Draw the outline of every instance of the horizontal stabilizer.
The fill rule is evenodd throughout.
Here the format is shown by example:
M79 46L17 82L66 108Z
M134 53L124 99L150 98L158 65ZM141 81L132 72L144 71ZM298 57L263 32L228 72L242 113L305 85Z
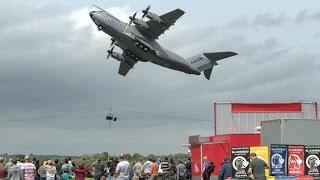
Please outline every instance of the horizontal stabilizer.
M217 52L213 53L203 53L204 57L205 56L209 59L213 61L216 61L226 58L236 55L237 55L237 53L231 52Z
M125 76L132 67L132 66L129 65L123 61L120 63L120 65L118 73L119 74L123 76Z
M212 71L213 67L210 68L204 71L204 75L209 81Z

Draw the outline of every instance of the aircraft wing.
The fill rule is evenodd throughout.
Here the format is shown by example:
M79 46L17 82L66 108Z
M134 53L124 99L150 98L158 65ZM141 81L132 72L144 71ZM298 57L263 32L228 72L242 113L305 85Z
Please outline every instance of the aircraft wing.
M150 37L152 39L156 39L167 30L168 30L170 26L174 25L174 24L185 12L179 9L177 9L160 16L162 22L155 20L154 19L146 21L147 25L148 23L149 28L137 27L138 30L143 33Z
M126 75L129 71L129 70L133 68L134 64L138 61L133 60L128 56L124 53L122 53L122 55L124 58L121 62L120 60L120 64L119 68L118 73L119 74L123 76L127 76Z

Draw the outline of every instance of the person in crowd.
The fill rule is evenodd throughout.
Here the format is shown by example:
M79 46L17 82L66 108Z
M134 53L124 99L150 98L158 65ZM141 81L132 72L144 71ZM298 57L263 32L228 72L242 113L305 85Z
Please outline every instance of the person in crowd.
M223 180L227 179L227 178L232 176L232 166L230 160L230 158L229 157L225 157L223 162L220 167L220 170L218 176L218 180Z
M40 164L39 160L37 160L34 156L32 162L35 166L36 168L36 173L35 180L40 180L40 175L38 174L38 170L40 166Z
M158 165L155 158L153 158L151 162L150 168L151 174L151 178L149 179L153 180L157 180L158 178Z
M174 179L176 176L176 165L174 161L173 162L173 158L170 158L169 165L169 177L170 179Z
M61 174L62 170L61 172L62 165L61 161L59 159L55 159L53 166L54 165L56 169L56 180L60 180L61 176Z
M207 157L205 155L203 159L202 174L203 180L209 180L212 172L214 171L215 165L214 166L213 162L209 161Z
M0 180L5 180L5 179L7 175L7 169L4 164L4 158L2 157L0 157Z
M70 164L73 168L75 165L74 160L73 162L71 156L70 156L66 159L68 159L68 164Z
M132 180L134 176L133 167L133 166L135 163L136 162L132 162L132 165L130 162L129 175L129 180Z
M151 175L151 171L150 167L151 163L151 159L149 158L143 165L143 176L147 179L149 179Z
M120 154L119 159L120 162L117 165L115 172L115 179L118 180L129 180L129 173L130 167L130 163L124 159L124 155L122 154Z
M12 165L9 167L8 172L8 178L6 179L11 180L23 180L21 167L17 165L17 160L15 159L12 160Z
M101 160L102 159L99 159L91 165L93 166L93 171L95 176L95 180L100 180L103 175L104 177L105 171L105 167Z
M31 160L29 156L25 156L24 161L24 162L21 167L22 172L23 176L23 179L26 180L34 180L36 175L36 168L34 164L30 162L32 161Z
M110 179L112 179L114 175L118 162L118 161L117 157L113 158L115 157L111 157L107 164L107 166L109 169L109 175Z
M67 169L70 174L72 173L72 169L73 167L72 163L69 163L69 159L67 158L64 159L64 164L62 166L60 171L63 172L64 172L65 169Z
M44 166L46 170L46 180L55 180L57 170L56 169L56 168L51 160L48 160L44 165Z
M39 176L40 180L46 180L46 171L45 164L48 162L44 161L42 165L38 167L40 168L38 169L37 173Z
M11 157L8 162L7 162L5 166L7 170L8 169L13 165L13 163Z
M85 166L83 162L81 161L78 163L80 164L72 168L72 172L74 173L75 177L76 180L85 180L85 179L89 173L89 169L86 167Z
M253 174L254 179L259 180L265 180L267 179L265 173L265 169L268 169L269 167L267 163L263 160L257 157L256 153L251 153L250 156L251 161L249 165L248 174L249 175Z
M142 176L142 165L139 160L138 162L134 164L133 168L132 168L134 173L133 180L139 180Z
M21 167L22 167L23 163L24 163L24 159L22 159L18 158L17 161L17 165Z
M71 173L69 173L68 169L64 169L63 173L61 175L61 180L69 180L73 179L73 175L72 177Z
M185 178L186 176L186 171L187 173L186 167L182 160L179 160L178 163L177 168L176 166L177 170L177 179L179 180L183 180L187 178Z
M167 179L169 175L170 171L169 168L169 164L168 157L165 157L161 164L162 175L163 179Z
M188 157L188 158L185 163L186 169L187 170L186 175L186 179L191 179L192 175L192 168L191 157Z

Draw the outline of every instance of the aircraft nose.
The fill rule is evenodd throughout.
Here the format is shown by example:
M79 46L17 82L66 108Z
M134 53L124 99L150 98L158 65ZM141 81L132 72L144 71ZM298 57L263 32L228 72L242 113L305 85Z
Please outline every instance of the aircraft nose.
M95 12L96 11L91 11L89 14L91 18L92 18Z

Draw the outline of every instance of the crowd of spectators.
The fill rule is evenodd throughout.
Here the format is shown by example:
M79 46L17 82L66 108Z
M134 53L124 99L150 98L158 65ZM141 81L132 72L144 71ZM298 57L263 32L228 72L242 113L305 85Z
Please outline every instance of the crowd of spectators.
M113 180L137 180L141 179L150 180L174 180L191 179L191 163L190 158L176 162L172 159L165 158L156 160L153 157L144 162L139 161L131 163L125 159L123 153L116 157L112 157L104 164L101 159L97 159L91 166L87 167L82 160L73 161L70 157L66 158L62 161L58 159L52 160L48 160L41 162L35 158L31 159L31 156L26 156L22 159L11 159L5 164L3 157L0 157L0 180L68 180L72 179L79 180L83 180L89 177L93 178L96 180L104 180L108 179Z

